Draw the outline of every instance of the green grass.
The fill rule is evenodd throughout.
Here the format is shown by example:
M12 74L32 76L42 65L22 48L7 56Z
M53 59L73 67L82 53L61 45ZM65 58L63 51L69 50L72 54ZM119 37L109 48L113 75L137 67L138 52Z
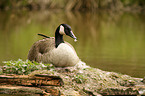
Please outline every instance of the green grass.
M3 61L3 63L7 64L2 67L2 70L1 75L2 73L11 74L17 74L21 75L24 74L28 74L32 72L32 71L39 70L43 70L47 69L48 70L54 67L52 66L54 65L48 64L46 64L34 62L33 63L30 61L29 60L23 61L20 59L16 60L18 61L11 61L13 60L9 61Z

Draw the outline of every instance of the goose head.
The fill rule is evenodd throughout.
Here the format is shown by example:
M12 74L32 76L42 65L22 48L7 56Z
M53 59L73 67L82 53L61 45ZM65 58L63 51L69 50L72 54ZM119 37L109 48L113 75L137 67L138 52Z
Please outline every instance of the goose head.
M71 27L69 25L65 24L60 24L57 28L55 34L55 45L56 49L59 45L59 44L64 43L63 36L64 35L66 35L74 39L74 41L77 41L77 39L73 32L72 31Z

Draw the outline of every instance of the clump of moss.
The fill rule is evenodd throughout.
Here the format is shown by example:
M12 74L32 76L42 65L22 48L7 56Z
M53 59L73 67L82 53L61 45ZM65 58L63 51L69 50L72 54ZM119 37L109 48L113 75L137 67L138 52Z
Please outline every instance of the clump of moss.
M13 60L9 61L4 61L3 63L7 64L6 65L2 67L2 73L11 74L20 74L18 75L24 74L28 74L35 70L41 70L48 69L48 70L52 68L53 68L55 67L51 64L46 64L34 62L33 63L30 61L29 60L23 61L20 59L16 60L18 61L11 61Z

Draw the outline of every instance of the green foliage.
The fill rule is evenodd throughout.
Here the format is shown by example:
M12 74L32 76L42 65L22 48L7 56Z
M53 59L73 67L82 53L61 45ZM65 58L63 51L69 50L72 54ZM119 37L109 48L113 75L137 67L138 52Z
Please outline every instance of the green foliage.
M135 4L140 6L144 6L145 4L145 0L121 0L121 2L125 5L132 6L130 5L135 5Z
M78 75L74 76L73 82L74 81L79 84L81 84L85 82L86 82L87 78L83 75Z
M7 64L6 65L2 67L2 69L3 73L10 74L20 74L18 75L23 74L28 74L35 70L41 70L48 69L48 70L54 67L53 66L52 64L46 64L34 62L33 63L30 61L29 60L23 61L20 59L16 60L18 61L11 61L13 60L9 61L4 61L3 63Z
M124 7L128 6L131 7L133 6L131 5L136 5L144 8L145 4L145 0L1 0L0 5L0 9L16 9L27 8L31 10L32 9L38 9L51 8L55 9L53 8L63 9L61 8L68 10L93 10L99 8L108 8L106 9L111 8L112 9L117 8L117 10L119 6L125 5Z

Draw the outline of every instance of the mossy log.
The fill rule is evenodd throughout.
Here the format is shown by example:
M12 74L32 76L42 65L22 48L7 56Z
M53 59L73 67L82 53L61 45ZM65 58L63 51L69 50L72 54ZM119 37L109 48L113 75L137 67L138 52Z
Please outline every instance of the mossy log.
M30 95L28 94L35 95L39 95L43 96L50 95L59 95L70 96L68 95L75 96L85 96L90 95L94 96L103 95L145 95L145 88L144 79L142 78L136 78L126 75L118 73L112 72L103 71L99 69L90 67L85 65L86 64L82 63L79 65L74 67L62 68L55 68L48 70L36 70L32 72L28 75L0 75L0 94L19 94Z

